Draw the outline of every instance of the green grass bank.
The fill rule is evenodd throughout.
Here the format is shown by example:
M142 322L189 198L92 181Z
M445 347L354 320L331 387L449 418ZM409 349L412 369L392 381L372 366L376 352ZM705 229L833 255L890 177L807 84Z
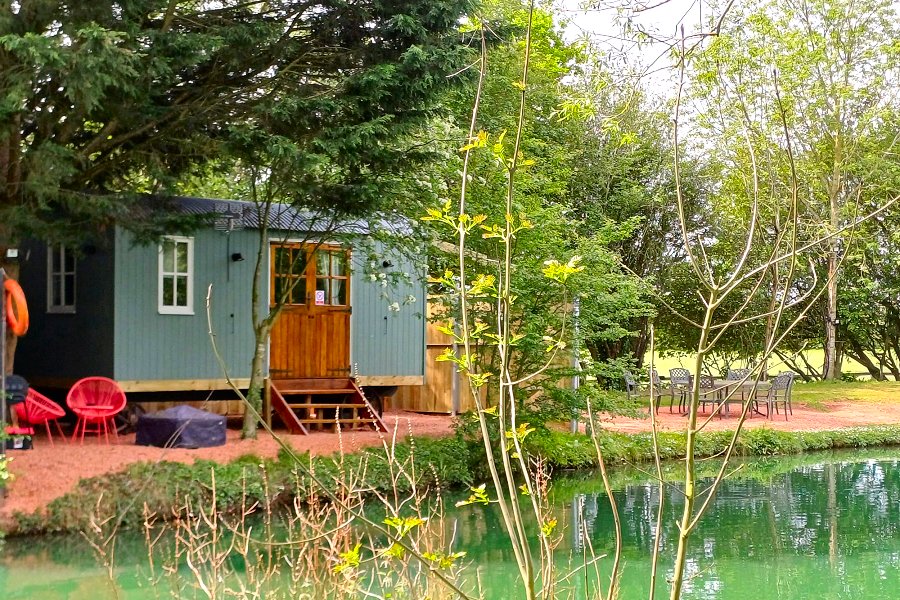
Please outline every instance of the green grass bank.
M284 453L274 460L248 456L223 465L203 460L190 465L170 462L133 464L123 471L80 481L75 490L49 503L42 513L31 515L16 514L10 534L22 535L82 530L114 514L120 528L141 528L148 513L160 518L174 518L199 506L209 506L214 496L219 509L232 512L246 506L288 503L294 499L322 495L305 471L310 470L329 488L336 491L346 480L370 490L410 489L409 479L396 475L404 469L421 487L449 489L485 482L484 452L480 442L456 436L438 439L414 438L397 445L388 455L382 447L336 457L300 456L298 461ZM900 425L849 428L826 431L785 432L762 428L743 431L737 451L741 456L768 456L793 454L808 451L900 445ZM527 437L529 451L544 458L554 469L589 469L597 465L593 442L587 435L541 430ZM654 458L651 434L600 433L599 444L609 465L622 465L648 462ZM707 457L719 455L728 445L729 432L703 432L698 438L697 455ZM659 435L660 456L666 461L683 458L684 433L664 432Z

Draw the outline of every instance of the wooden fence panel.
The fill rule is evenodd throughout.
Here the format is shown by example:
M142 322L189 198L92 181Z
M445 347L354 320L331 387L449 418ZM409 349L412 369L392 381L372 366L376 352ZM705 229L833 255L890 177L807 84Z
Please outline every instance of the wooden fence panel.
M455 366L451 361L436 361L437 357L453 347L452 337L438 330L437 324L431 320L439 309L434 302L428 302L428 321L426 325L426 363L425 386L402 386L392 398L391 405L396 408L419 412L442 413L450 414L452 410L452 391ZM475 410L475 405L467 378L460 374L459 381L460 413Z

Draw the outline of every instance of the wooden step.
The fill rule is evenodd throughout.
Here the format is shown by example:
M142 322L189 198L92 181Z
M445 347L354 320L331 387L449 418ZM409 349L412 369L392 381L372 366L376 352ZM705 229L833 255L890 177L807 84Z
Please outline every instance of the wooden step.
M288 407L284 398L274 386L270 386L270 392L271 396L272 408L288 429L291 434L297 434L308 435L308 430L298 419L296 414Z
M333 424L360 425L365 424L383 432L387 432L387 427L367 399L355 380L345 378L329 379L297 379L271 380L269 385L271 406L267 410L273 410L292 433L309 434L308 426ZM315 402L317 396L346 396L346 401L338 403L337 398L329 402ZM332 418L323 418L318 414L314 414L316 410L332 411ZM351 417L341 417L341 410L352 410ZM299 402L290 402L288 398L302 400Z
M306 388L300 389L294 389L288 388L286 389L278 388L281 394L286 396L289 395L335 395L342 394L346 395L355 393L355 390L343 388L344 389L310 389Z
M321 419L318 418L314 419L300 419L303 424L325 424L330 423L353 424L372 424L374 421L370 418L352 418L330 419Z
M357 409L365 409L367 405L360 403L319 403L315 402L309 403L292 403L288 402L288 406L293 409L297 409L302 408L306 409L311 408L316 409L314 408L334 409L338 408Z

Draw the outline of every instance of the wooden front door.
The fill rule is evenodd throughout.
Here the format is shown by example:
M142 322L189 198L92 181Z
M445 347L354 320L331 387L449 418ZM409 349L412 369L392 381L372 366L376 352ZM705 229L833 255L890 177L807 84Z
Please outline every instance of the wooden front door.
M273 306L279 298L285 298L285 305L272 330L270 341L270 374L273 379L298 378L327 378L350 377L350 302L349 251L338 246L302 244L272 244L271 249L270 299Z

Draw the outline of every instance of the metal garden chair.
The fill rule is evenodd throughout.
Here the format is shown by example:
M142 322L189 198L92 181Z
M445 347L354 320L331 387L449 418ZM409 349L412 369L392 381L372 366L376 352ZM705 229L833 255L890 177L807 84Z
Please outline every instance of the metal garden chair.
M623 371L623 376L625 383L625 388L627 399L631 401L639 396L639 387L631 372L627 370Z
M792 388L795 376L794 372L782 372L772 380L771 385L766 392L766 396L758 400L765 402L767 406L767 417L772 419L773 411L778 414L778 404L782 404L784 408L785 421L788 419L788 412L792 415L791 396Z
M699 384L700 388L700 406L701 410L705 410L707 404L712 404L713 411L722 401L720 390L716 388L714 378L711 376L701 375ZM693 383L692 380L686 393L689 393ZM722 418L722 411L719 411L719 417Z
M669 370L670 386L669 384L670 398L670 413L674 405L676 394L679 398L679 411L685 413L687 398L691 385L691 374L689 370L685 368L674 368Z

